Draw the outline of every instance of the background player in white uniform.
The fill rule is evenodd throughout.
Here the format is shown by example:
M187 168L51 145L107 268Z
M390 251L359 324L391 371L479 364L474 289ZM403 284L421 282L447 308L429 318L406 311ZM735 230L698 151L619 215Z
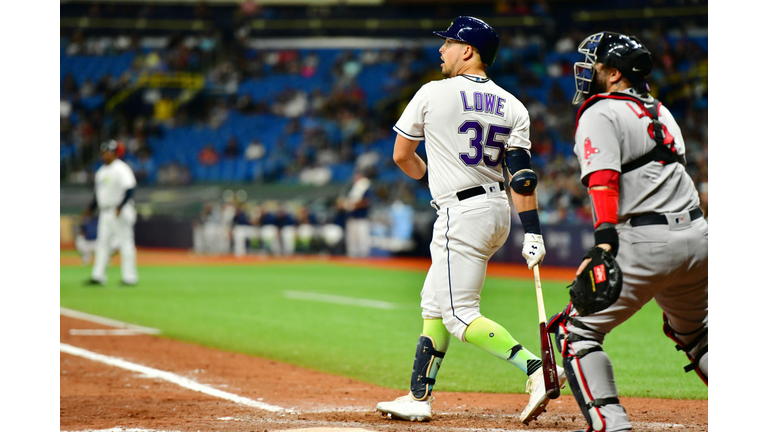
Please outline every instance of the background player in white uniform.
M347 255L354 258L361 257L369 257L372 243L371 234L371 224L369 218L372 196L371 181L362 170L355 173L351 187L347 194L343 199L343 203L347 213L345 232Z
M135 285L138 281L136 262L136 253L133 228L136 220L136 212L133 204L132 195L137 182L130 167L117 156L119 145L115 140L101 144L101 153L104 163L95 173L95 198L85 214L89 214L98 207L99 215L94 264L89 284L105 284L107 280L106 271L110 256L110 245L115 241L119 247L121 264L122 284L127 285Z
M614 254L623 274L623 288L617 301L603 310L582 316L570 304L550 321L550 330L554 330L570 386L590 427L587 431L608 432L632 430L625 409L620 405L609 356L601 349L604 338L613 329L629 318L653 298L664 312L664 331L688 356L692 363L685 371L696 370L706 384L708 371L708 223L703 217L694 183L685 170L685 148L681 130L669 111L649 95L645 78L651 71L651 53L635 38L608 32L590 35L579 47L579 52L586 55L586 62L576 62L576 105L591 95L578 111L574 151L580 163L582 184L589 187L595 221L595 245ZM589 263L585 259L578 273Z
M421 292L423 332L418 341L409 394L390 402L378 403L377 410L397 418L420 421L431 419L432 386L452 335L516 366L530 377L527 387L532 397L519 418L526 423L540 415L548 401L542 377L541 360L518 343L504 327L482 315L478 306L489 260L509 236L511 217L509 199L505 191L502 167L505 160L511 176L512 198L526 232L522 251L530 269L542 261L545 252L537 210L536 177L530 166L529 116L526 109L515 97L491 81L484 70L494 62L500 40L495 31L480 19L459 16L446 31L434 33L446 40L439 51L443 61L442 72L446 79L427 83L417 92L394 127L398 134L394 150L394 159L401 169L412 178L420 179L428 172L429 185L437 215L430 247L432 262ZM425 141L429 168L415 152L421 139ZM561 382L564 386L565 376L561 369Z

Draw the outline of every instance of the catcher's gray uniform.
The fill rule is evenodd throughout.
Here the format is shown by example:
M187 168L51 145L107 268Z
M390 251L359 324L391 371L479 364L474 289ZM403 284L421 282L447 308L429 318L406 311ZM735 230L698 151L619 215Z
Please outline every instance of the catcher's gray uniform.
M624 284L620 298L609 308L583 317L570 305L549 324L557 324L564 357L570 364L577 385L570 383L575 396L583 398L582 408L594 431L618 431L630 429L628 417L619 402L609 357L602 350L603 339L611 330L628 319L652 298L664 311L665 333L685 351L692 363L686 370L696 370L706 384L708 371L707 351L708 307L708 225L699 207L699 199L693 182L682 163L652 161L633 168L630 163L651 152L657 144L651 132L654 101L649 95L638 99L633 89L619 93L601 94L589 99L582 108L577 123L574 151L580 163L582 181L586 185L590 175L603 170L620 172L618 214L619 251L616 259L624 274ZM658 119L663 125L665 142L673 146L679 158L684 161L685 147L680 129L669 111L659 104Z

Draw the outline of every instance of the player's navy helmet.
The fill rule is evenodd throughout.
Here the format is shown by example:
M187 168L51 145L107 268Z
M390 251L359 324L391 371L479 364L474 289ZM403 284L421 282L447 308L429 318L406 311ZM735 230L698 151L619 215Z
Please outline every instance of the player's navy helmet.
M574 71L576 87L576 93L573 100L573 105L578 105L591 95L591 84L594 77L594 64L599 63L616 68L631 82L634 87L645 91L646 84L645 77L651 72L652 66L651 52L635 37L611 32L599 32L588 37L578 46L578 52L586 56L585 62L575 62Z
M490 66L494 63L499 47L499 37L495 30L489 25L483 21L477 18L466 16L460 16L452 21L447 30L443 31L434 31L433 33L444 39L451 39L466 43L476 48L480 55L482 62Z

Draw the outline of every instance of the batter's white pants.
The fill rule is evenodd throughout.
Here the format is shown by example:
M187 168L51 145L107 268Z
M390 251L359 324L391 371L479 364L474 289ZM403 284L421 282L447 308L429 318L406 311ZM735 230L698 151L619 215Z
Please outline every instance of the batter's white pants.
M370 222L367 218L349 218L346 223L345 233L346 237L346 243L347 255L350 257L366 257L370 256L371 241Z
M91 278L95 280L105 282L107 281L106 270L111 254L111 244L117 243L120 253L121 270L122 280L127 283L138 283L136 260L136 251L134 239L134 226L136 219L136 213L134 207L129 204L123 208L118 218L115 209L101 209L98 220L96 246L94 264L92 271Z
M427 319L441 319L449 332L463 341L467 326L474 320L482 316L479 309L480 295L484 283L489 259L506 242L510 229L511 211L507 194L496 185L495 191L458 201L455 196L439 198L435 200L439 208L434 226L430 249L432 262L422 289L421 295L422 318Z

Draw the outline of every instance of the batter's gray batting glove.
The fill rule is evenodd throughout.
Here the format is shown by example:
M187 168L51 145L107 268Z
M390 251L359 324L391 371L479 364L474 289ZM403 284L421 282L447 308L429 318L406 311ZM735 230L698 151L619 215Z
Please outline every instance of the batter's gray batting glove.
M526 233L524 237L522 252L523 257L525 258L529 269L531 269L536 265L542 262L546 254L542 235L538 234Z

